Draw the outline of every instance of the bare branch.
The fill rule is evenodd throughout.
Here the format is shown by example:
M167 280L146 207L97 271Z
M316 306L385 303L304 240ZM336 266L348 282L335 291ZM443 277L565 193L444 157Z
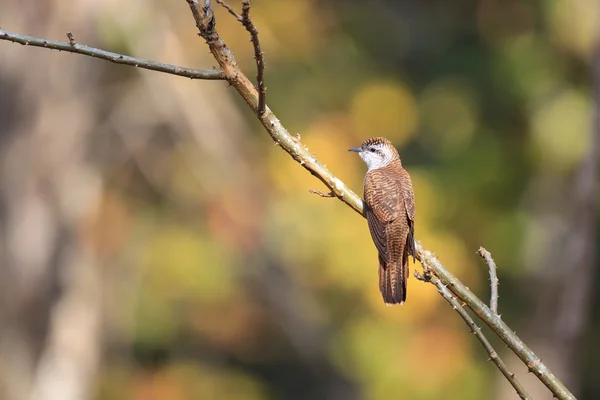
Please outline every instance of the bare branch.
M540 359L511 329L502 319L489 308L461 282L447 270L431 252L423 248L421 244L416 242L417 258L422 264L424 268L429 270L462 302L466 305L501 338L516 355L528 366L529 370L533 373L549 388L556 398L561 399L575 400L574 396Z
M325 184L335 196L364 217L364 202L338 178L333 175L301 142L287 131L272 111L267 106L262 114L258 111L258 94L256 89L235 63L234 56L219 36L216 30L213 13L209 6L200 13L197 0L187 0L201 35L205 39L212 53L223 70L228 80L253 110L273 140L297 162ZM415 242L417 257L425 271L433 274L463 302L502 339L525 364L532 365L531 370L552 392L557 398L574 400L575 398L564 385L535 354L510 328L461 282L444 267L431 252L425 249L419 242Z
M216 80L223 80L225 77L222 71L216 69L210 70L200 70L162 63L155 61L131 57L99 49L81 45L76 43L71 32L68 33L69 43L54 41L22 35L0 30L0 40L4 40L25 45L65 51L89 56L109 61L118 64L123 64L189 78L193 79Z
M243 22L242 16L239 15L235 10L222 0L216 0L216 2L224 8L235 18L240 22Z
M322 192L319 190L314 189L310 188L312 189L307 190L311 193L319 196L325 198L329 198L336 197L336 195L332 192L326 193Z
M496 265L490 253L484 248L480 247L476 253L483 258L487 264L489 268L490 282L491 291L490 300L490 307L491 311L498 315L498 287L499 281L497 277L496 269Z
M494 349L483 333L481 328L475 322L453 294L448 289L438 278L432 275L428 276L422 276L416 270L414 274L417 279L430 282L435 285L442 296L463 319L489 355L491 360L497 367L504 376L513 387L521 399L527 400L531 400L532 398L518 381L513 373L509 371L507 366Z
M258 35L259 33L250 16L250 0L242 0L242 23L251 36L251 41L253 45L255 54L254 56L257 66L257 78L259 97L258 112L261 116L265 111L266 88L264 84L264 71L265 67L264 60L264 55L261 50Z

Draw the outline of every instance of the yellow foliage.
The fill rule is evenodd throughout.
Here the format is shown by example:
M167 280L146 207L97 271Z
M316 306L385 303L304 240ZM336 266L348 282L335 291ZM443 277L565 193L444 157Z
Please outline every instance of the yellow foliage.
M431 226L440 215L447 215L447 210L445 207L445 193L442 193L435 181L435 177L423 169L414 168L404 165L410 175L415 195L415 235L417 240L419 240L420 232L425 226Z
M366 398L380 399L393 397L398 393L415 393L414 397L435 399L440 397L444 388L466 370L471 362L467 331L456 330L446 325L427 324L418 328L418 334L414 330L416 324L397 324L385 319L371 316L363 316L352 321L342 328L333 342L330 350L332 360L341 372L362 384ZM392 312L392 308L387 309Z
M552 34L558 42L570 50L584 58L591 58L593 47L600 35L598 28L600 25L600 3L596 0L556 0L548 3L548 18Z
M302 142L306 145L311 154L315 154L318 159L327 166L329 170L349 185L354 181L362 183L361 173L362 161L355 154L347 152L350 147L356 147L363 139L358 139L354 133L351 121L345 114L330 114L312 124L307 131L301 133ZM290 156L281 151L273 151L269 153L268 164L268 169L274 181L275 188L286 194L296 193L294 194L305 193L310 188L323 188L322 184L306 170L290 159ZM362 187L351 187L360 194ZM315 201L316 196L311 195Z
M330 350L332 359L336 366L346 375L366 384L377 381L387 373L393 373L402 376L411 368L408 363L399 363L411 352L405 344L405 339L410 336L406 330L411 328L407 326L403 328L393 324L383 319L376 319L372 316L361 316L361 318L354 319L347 324L338 332Z
M401 147L413 136L417 127L419 116L414 97L408 88L400 82L391 80L383 82L379 80L367 83L359 89L352 101L351 112L356 130L361 138L365 139L372 136L384 136L391 140L396 146Z
M467 252L464 243L456 236L442 229L438 229L432 230L427 226L419 231L417 240L421 242L426 248L435 250L435 254L442 264L449 268L450 272L461 279L465 284L469 285L472 291L476 291L479 284L479 279L482 269L473 263L476 257L475 252Z
M156 234L148 249L147 260L145 264L145 280L148 285L173 299L183 298L212 300L227 298L235 290L234 271L235 262L231 251L224 249L210 238L200 235L200 233L181 226L166 226Z
M470 345L466 340L470 340L472 335L468 335L468 331L464 325L453 328L445 324L443 326L433 323L421 328L418 335L412 335L408 340L407 347L410 353L409 358L412 367L411 382L418 386L431 384L433 382L442 387L457 377L470 361ZM426 375L422 371L427 371Z
M575 90L567 90L560 93L546 103L541 104L534 112L532 116L533 129L530 144L530 151L539 168L559 172L570 171L581 159L589 145L592 126L592 107L588 98Z
M308 146L309 150L317 155L320 161L324 163L336 176L349 184L354 179L366 171L362 162L356 154L347 152L349 148L359 146L364 139L358 138L354 130L351 119L345 114L330 114L312 124L307 132L302 135L303 142ZM360 191L361 188L352 188L356 191ZM346 181L347 177L351 181Z
M362 219L349 217L347 211L341 210L335 214L335 220L327 221L328 229L322 232L322 238L327 245L327 250L323 255L322 281L323 285L333 285L340 286L350 289L368 292L376 287L377 277L377 254L370 237L366 221Z
M407 300L403 305L391 307L384 304L378 288L377 272L375 267L372 276L372 285L363 284L369 291L368 301L371 308L383 318L403 324L413 324L423 320L429 319L436 310L440 302L440 297L435 288L430 284L422 282L416 279L413 274L414 271L423 272L419 263L412 263L412 257L409 266L410 271L407 289Z
M322 12L326 9L312 0L278 0L252 3L252 17L256 25L260 27L260 35L262 50L272 57L276 57L296 59L306 59L312 57L321 42L315 39L322 30L325 24L324 17L334 18L335 16Z

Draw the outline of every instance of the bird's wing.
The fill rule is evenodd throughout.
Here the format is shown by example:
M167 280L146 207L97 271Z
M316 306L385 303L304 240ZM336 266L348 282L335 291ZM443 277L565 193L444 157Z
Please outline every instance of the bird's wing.
M401 175L402 187L402 194L407 217L408 219L409 230L407 239L406 250L407 256L410 255L414 258L416 257L416 253L414 235L415 206L414 195L411 178L407 171L403 170Z
M387 262L391 261L388 249L387 227L389 223L397 219L402 209L403 198L400 192L400 183L388 176L390 175L378 170L372 170L367 173L364 185L365 192L366 214L369 228L372 238L381 258Z

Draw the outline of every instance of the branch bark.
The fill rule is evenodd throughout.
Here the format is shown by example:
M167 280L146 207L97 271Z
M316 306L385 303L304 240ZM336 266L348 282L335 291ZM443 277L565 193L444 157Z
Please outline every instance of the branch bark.
M463 302L484 322L490 327L527 366L529 371L535 374L544 385L559 399L564 399L575 400L574 396L531 349L526 345L498 315L494 313L476 296L461 282L448 271L431 252L423 248L418 241L416 246L417 254L417 258L422 264L425 270L429 269L438 277L443 284Z
M515 374L511 372L487 339L483 334L481 329L470 316L457 299L437 277L433 276L424 276L415 271L415 277L420 280L433 283L437 287L440 294L463 319L480 342L490 357L490 359L498 368L504 376L513 387L521 399L528 400L533 399L526 391L516 378Z
M163 63L156 61L132 57L110 52L100 49L77 44L71 32L66 33L70 43L47 40L0 30L0 40L4 40L28 46L40 47L55 50L63 51L85 55L109 61L118 64L127 65L189 78L192 79L215 80L224 80L225 77L222 71L216 69L210 70L202 70L189 68Z

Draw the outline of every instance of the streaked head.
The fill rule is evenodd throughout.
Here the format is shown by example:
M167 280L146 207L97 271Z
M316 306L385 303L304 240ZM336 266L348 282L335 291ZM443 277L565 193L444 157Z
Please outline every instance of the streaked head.
M358 152L360 156L366 164L369 171L387 166L389 164L395 160L401 161L399 155L393 144L388 139L381 137L375 137L366 140L362 143L361 147L348 149L351 151Z

